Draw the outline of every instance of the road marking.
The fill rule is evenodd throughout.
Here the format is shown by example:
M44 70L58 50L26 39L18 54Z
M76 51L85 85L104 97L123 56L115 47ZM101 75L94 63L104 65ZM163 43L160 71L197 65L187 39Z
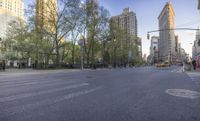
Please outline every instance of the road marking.
M61 83L65 83L70 82L68 83L74 82L76 81L70 81L62 80L54 79L56 80L48 81L39 81L35 82L37 81L31 82L30 82L19 84L14 84L16 83L11 84L7 84L1 85L0 83L0 87L3 88L9 89L9 88L13 89L11 87L26 86L39 85L37 86L44 85L54 85L59 83L57 82Z
M44 78L38 78L34 79L34 80L29 78L25 79L20 80L22 79L17 79L9 81L5 81L4 79L4 81L0 81L0 86L9 85L13 84L17 85L20 84L18 85L22 84L35 83L39 82L37 83L53 82L64 81L64 79L60 79L54 78L56 79L52 78L50 79L46 78L42 77ZM70 80L69 78L68 80Z
M95 88L88 90L78 92L69 94L70 95L65 95L63 99L66 100L70 99L74 97L76 97L90 93L101 89L103 87L98 87L96 88ZM56 101L54 102L60 102L58 101L60 100Z
M81 81L68 81L64 82L60 83L61 82L57 83L53 83L43 84L39 84L36 86L30 86L29 88L25 87L17 88L9 88L3 87L6 88L6 89L1 88L3 89L0 91L0 95L3 94L3 95L8 93L9 91L10 94L18 92L22 92L20 91L25 92L26 91L37 90L35 89L40 90L41 90L45 88L53 88L57 86L61 86L66 85L66 86L72 84L70 85L75 84L81 83Z
M62 91L70 89L72 89L84 86L88 86L90 84L86 83L82 83L82 84L71 85L66 87L60 88L49 90L42 91L38 92L28 93L17 95L16 95L5 97L0 98L0 103L10 101L21 99L30 97L37 96L45 94L54 93L52 92Z
M167 89L165 92L170 95L178 97L186 98L191 99L196 99L200 97L200 93L195 91L188 90L184 89Z
M47 99L33 103L20 106L13 107L9 109L2 110L1 112L2 114L1 113L0 117L6 118L4 117L10 117L8 116L14 115L20 113L26 112L28 110L34 109L44 105L50 105L61 102L67 100L73 99L73 98L85 95L99 90L103 88L103 87L100 86L98 87L86 90L81 91L68 94L61 97L53 100Z
M186 74L190 77L190 78L192 82L193 82L198 86L200 86L200 74L198 73L192 73L190 72Z

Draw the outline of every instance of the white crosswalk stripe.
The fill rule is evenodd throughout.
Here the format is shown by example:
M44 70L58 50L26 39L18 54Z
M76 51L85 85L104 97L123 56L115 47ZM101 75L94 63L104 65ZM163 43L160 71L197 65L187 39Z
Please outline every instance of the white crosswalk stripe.
M138 71L147 72L164 72L177 73L183 73L182 69L180 68L169 68L171 67L166 68L162 68L150 67L145 67L141 68L134 68Z
M198 86L200 86L200 73L196 72L190 72L188 73L187 73L190 78L192 81L193 82Z

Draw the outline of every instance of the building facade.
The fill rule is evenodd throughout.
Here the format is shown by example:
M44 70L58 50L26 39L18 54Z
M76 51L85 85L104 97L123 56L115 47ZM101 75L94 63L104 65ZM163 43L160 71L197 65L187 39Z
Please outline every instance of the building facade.
M158 18L159 22L159 30L162 30L159 33L160 39L158 47L159 49L159 60L165 62L174 63L177 59L176 45L174 29L174 19L175 13L173 8L172 3L168 2L167 3L164 7Z
M0 0L0 16L1 20L0 25L0 38L2 39L6 38L7 33L9 25L9 24L11 21L24 20L24 4L23 0Z
M196 40L194 42L193 49L192 53L193 59L197 61L197 67L200 68L200 30L197 30L196 35Z
M24 4L23 0L0 0L0 16L1 20L0 25L0 43L2 40L6 40L6 39L8 36L10 25L10 23L14 21L19 22L24 22ZM7 60L7 56L5 55L9 54L9 52L7 53L2 53L0 50L0 60L5 60L6 62L6 66L11 66L11 65L16 67L17 65L17 61L15 61ZM2 44L0 44L0 47L2 47ZM10 49L8 48L7 48L8 50Z
M112 17L111 19L113 19L118 26L126 33L136 38L137 38L137 20L136 13L133 13L135 12L129 10L129 8L126 8L122 11L124 12L120 15Z
M53 32L55 31L54 22L56 22L57 16L57 10L58 12L57 4L57 0L36 0L36 29L39 33L43 29Z
M129 10L129 8L125 8L122 13L122 14L115 16L111 17L112 24L113 22L116 26L115 30L117 28L119 28L121 30L121 34L123 34L123 39L119 40L121 41L120 49L121 48L123 52L124 49L122 48L126 48L128 52L127 51L128 58L126 63L130 62L132 60L138 56L138 57L142 58L142 40L137 35L137 20L136 13L133 13L135 12ZM137 52L133 50L132 49L133 46L137 46L138 49ZM125 54L124 52L125 56L126 56L126 51Z

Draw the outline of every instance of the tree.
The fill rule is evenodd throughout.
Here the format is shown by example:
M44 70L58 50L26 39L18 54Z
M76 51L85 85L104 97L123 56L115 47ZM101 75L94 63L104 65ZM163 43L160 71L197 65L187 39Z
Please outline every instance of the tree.
M32 52L34 47L33 47L31 43L29 43L29 37L28 26L23 22L25 21L19 20L9 22L9 27L7 33L7 37L3 43L5 49L3 50L7 51L7 55L8 54L6 58L10 60L12 60L16 59L21 60L28 59L30 57L30 53ZM10 54L10 58L9 56Z
M109 32L109 11L104 8L104 7L96 5L98 4L92 1L88 0L83 4L81 8L83 9L81 11L82 29L81 33L82 32L84 43L84 51L86 60L88 65L91 64L92 64L93 68L95 65L96 61L95 61L97 56L94 55L100 55L98 54L100 51L102 57L103 55L103 47L101 47L105 44L104 42L108 40L109 36L108 34Z
M107 51L106 53L106 46L107 44L110 40L110 30L109 26L110 14L108 10L103 7L99 7L99 21L98 34L97 38L98 36L98 40L101 44L101 48L100 46L101 50L100 49L103 63L104 67L106 63L107 65L109 62L109 55Z
M79 7L81 2L79 1L81 0L58 0L59 7L56 5L54 5L58 3L56 3L51 0L46 4L47 9L46 7L45 15L44 13L39 14L39 11L37 14L37 21L39 21L37 26L40 34L41 32L42 34L41 40L42 39L47 38L51 40L52 46L53 46L52 51L55 51L56 57L56 65L59 66L60 62L60 49L64 47L63 41L64 43L65 39L69 33L71 31L75 28L76 24L76 23L73 22L76 21L77 17L74 16L76 12L75 12Z
M37 60L38 63L49 64L49 60L53 60L58 67L61 62L69 62L73 64L80 61L80 49L77 44L77 40L81 37L83 37L84 43L84 55L87 60L87 64L91 64L94 66L97 58L101 58L108 61L111 57L110 58L109 50L107 45L111 39L110 39L109 16L109 11L102 7L90 2L82 3L81 0L58 0L58 4L50 0L44 5L41 9L39 6L34 4L29 6L28 10L26 12L26 24L21 22L11 22L8 36L9 36L5 42L5 48L9 48L9 50L15 54L7 54L12 58L19 57L20 59L25 58L32 58L32 60ZM66 41L69 40L69 42Z
M111 18L110 23L110 35L112 42L110 43L112 48L111 50L110 48L111 57L113 66L114 65L119 64L124 66L128 64L130 64L136 62L139 58L139 53L137 43L137 38L134 36L129 34L120 27L116 22L115 18Z
M84 21L84 12L81 10L83 10L82 7L83 6L81 2L78 8L77 6L77 9L73 11L71 12L73 12L72 17L74 21L72 21L74 25L74 27L70 32L71 36L70 37L72 44L72 64L75 64L75 56L76 48L77 40L81 37L84 30L84 23L83 25Z

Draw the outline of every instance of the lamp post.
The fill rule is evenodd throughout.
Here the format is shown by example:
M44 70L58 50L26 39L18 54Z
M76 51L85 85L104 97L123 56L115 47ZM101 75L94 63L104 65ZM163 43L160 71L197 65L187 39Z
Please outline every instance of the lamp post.
M85 69L84 68L83 57L83 52L84 40L82 39L80 39L78 43L81 49L81 70Z
M114 44L113 48L114 46L114 58L113 65L115 69L116 65L116 38L114 38L113 42L114 42L113 46Z
M153 50L153 64L155 64L155 60L156 56L155 58L156 52L156 47L154 47Z

